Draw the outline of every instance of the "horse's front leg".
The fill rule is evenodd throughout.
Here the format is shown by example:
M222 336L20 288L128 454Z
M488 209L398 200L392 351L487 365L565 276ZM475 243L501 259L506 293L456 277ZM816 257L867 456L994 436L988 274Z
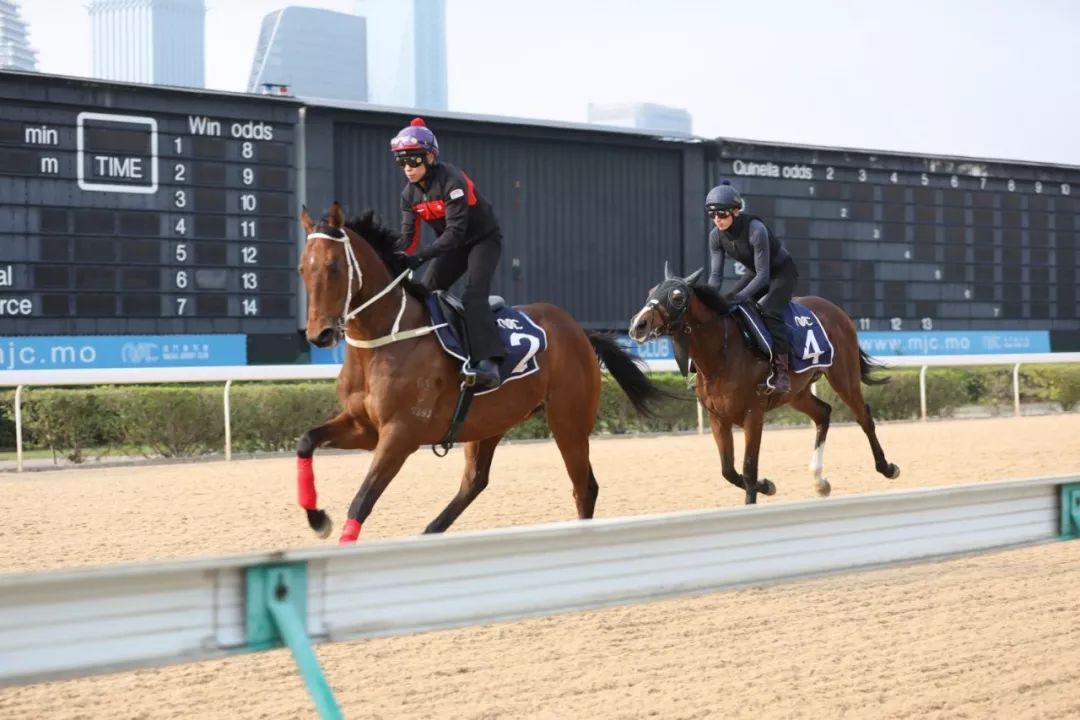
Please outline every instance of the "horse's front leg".
M401 468L407 457L417 449L418 443L410 436L414 433L405 432L399 429L384 427L374 451L374 456L365 479L350 506L347 519L340 538L342 544L355 542L359 535L363 523L370 514L375 504L385 489Z
M314 477L312 456L316 447L331 447L341 449L362 449L371 450L375 448L378 438L373 428L358 424L350 414L344 412L327 422L302 434L298 440L297 453L298 477L298 504L305 509L310 527L322 538L328 537L334 525L324 510L318 509Z
M721 458L722 474L725 479L740 489L744 488L743 476L735 469L733 439L731 426L729 422L723 421L710 411L709 416L712 433Z
M756 504L758 491L766 495L773 495L776 490L775 485L767 479L758 480L758 464L765 412L761 409L753 409L747 414L744 424L745 449L743 471L743 478L746 495L746 504Z

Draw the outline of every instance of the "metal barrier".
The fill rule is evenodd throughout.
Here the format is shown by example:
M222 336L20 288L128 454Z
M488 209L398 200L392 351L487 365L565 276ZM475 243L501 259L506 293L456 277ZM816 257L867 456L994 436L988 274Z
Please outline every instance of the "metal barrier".
M323 718L341 716L310 644L404 634L556 614L785 581L810 576L1076 537L1080 532L1080 475L856 495L838 498L636 517L605 519L369 542L344 548L332 547L203 559L0 576L0 686L33 683L97 673L201 660L289 645Z

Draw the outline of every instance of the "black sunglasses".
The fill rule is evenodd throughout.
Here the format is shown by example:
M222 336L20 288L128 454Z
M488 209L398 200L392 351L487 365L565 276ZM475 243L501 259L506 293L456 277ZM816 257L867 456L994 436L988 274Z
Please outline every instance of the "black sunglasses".
M708 214L709 218L714 219L716 218L725 219L729 217L733 214L733 210L725 210L709 209Z
M407 165L415 168L420 166L425 163L425 158L421 155L411 155L407 156L400 156L396 158L396 162L400 167L404 167Z

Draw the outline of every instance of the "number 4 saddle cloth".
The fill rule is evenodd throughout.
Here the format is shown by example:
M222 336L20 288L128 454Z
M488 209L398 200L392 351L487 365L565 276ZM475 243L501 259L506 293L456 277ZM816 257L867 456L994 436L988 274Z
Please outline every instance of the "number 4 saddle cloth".
M808 308L796 302L790 302L783 316L791 347L790 364L793 372L802 373L809 370L826 368L832 366L834 349L828 336L815 313ZM742 325L751 345L768 358L772 359L772 336L756 309L751 303L740 303L732 307L732 313Z
M505 350L504 359L499 368L501 384L529 376L539 370L539 354L548 348L547 333L516 306L506 306L502 298L493 295L488 301L495 318L499 338ZM446 353L462 362L463 372L470 358L462 339L465 335L460 300L447 293L438 290L425 298L437 339ZM499 387L476 393L477 396L497 391Z

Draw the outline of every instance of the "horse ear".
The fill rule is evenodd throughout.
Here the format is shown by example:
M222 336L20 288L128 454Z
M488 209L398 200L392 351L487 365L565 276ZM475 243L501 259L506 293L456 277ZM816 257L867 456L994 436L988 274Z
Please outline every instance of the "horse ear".
M669 264L665 259L664 268L664 272L665 280L669 280L674 277L670 271Z
M695 283L703 273L704 268L702 267L690 275L685 278L685 282L689 285L694 285Z
M311 234L314 230L314 223L305 205L304 204L299 219L307 234Z
M329 225L333 228L339 229L344 226L345 222L344 210L343 209L339 202L335 201L330 207L327 220Z

